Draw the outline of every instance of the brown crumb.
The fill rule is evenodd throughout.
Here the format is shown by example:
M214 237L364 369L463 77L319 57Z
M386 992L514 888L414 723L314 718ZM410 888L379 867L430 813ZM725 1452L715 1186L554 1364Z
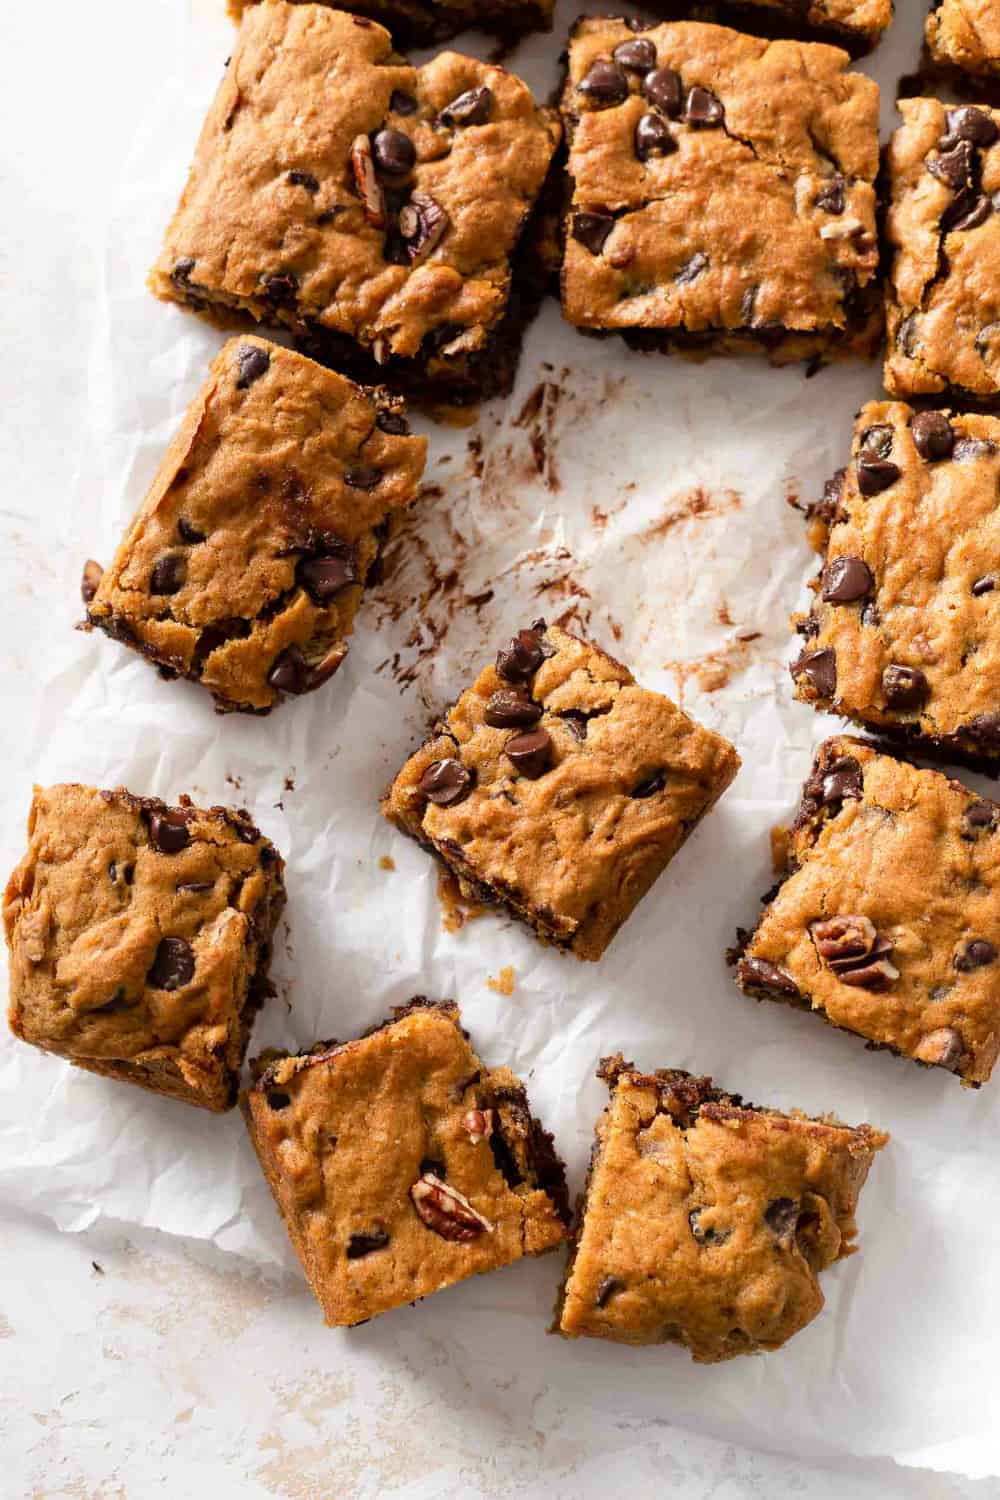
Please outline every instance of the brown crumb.
M480 917L485 910L484 906L463 894L458 878L449 870L442 868L438 874L437 894L442 910L442 929L448 932L457 932L468 922Z
M379 860L379 868L387 872L395 871L396 867L395 862L391 856L387 855L382 855Z
M781 825L775 825L770 831L770 842L772 867L775 874L783 874L788 870L790 851L790 831L788 827Z
M93 1271L97 1274L102 1276L105 1274L103 1267L93 1259L91 1263Z
M503 967L496 978L488 977L485 984L489 990L508 998L514 993L515 985L515 971L513 967L508 965Z

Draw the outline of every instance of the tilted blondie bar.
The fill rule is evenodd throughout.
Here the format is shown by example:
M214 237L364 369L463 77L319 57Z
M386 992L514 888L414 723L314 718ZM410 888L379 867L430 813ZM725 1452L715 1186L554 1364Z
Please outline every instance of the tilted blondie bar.
M330 1326L350 1326L464 1280L554 1248L567 1238L568 1210L563 1166L553 1150L552 1139L532 1116L522 1083L506 1068L487 1069L468 1044L456 1005L416 1000L366 1037L344 1044L324 1043L301 1055L271 1057L241 1101L250 1137L307 1278Z
M167 676L185 676L210 689L218 709L266 713L287 695L303 694L325 683L343 662L358 605L393 519L416 495L426 456L426 439L410 436L397 397L361 388L292 351L246 336L226 343L193 402L107 572L91 561L83 574L86 623L144 654Z
M594 646L542 621L520 632L457 701L420 750L403 765L382 806L388 819L435 854L456 876L470 898L496 903L531 926L542 940L571 950L579 958L595 961L693 829L734 778L741 761L728 741L694 722L665 696L640 688L626 668Z
M924 750L990 763L1000 756L1000 624L996 616L1000 570L1000 420L984 416L913 410L900 403L870 402L856 421L852 461L827 484L823 501L811 508L813 539L825 559L810 613L795 622L806 643L791 667L797 697Z
M946 1068L974 1087L988 1080L1000 1047L1000 807L937 771L918 769L851 737L837 736L820 745L791 834L787 872L767 903L753 932L740 934L736 979L746 993L813 1010L829 1022L909 1059Z
M418 70L393 51L389 33L369 20L321 6L267 3L247 11L231 61L202 131L190 176L149 283L157 296L186 304L217 319L238 312L302 335L310 351L357 379L381 380L423 398L461 403L508 388L513 376L522 325L535 306L527 280L514 278L513 263L558 141L560 128L553 112L537 108L526 85L504 68L446 51Z
M128 793L70 784L35 789L28 825L30 847L5 888L4 919L10 958L10 1026L18 1037L90 1071L219 1112L235 1104L239 1071L257 1009L270 991L267 974L273 932L284 904L283 860L244 812L222 807L199 809L183 798L179 807Z
M825 1304L816 1274L854 1251L856 1205L875 1153L889 1137L867 1124L852 1128L830 1117L815 1118L752 1106L679 1069L643 1074L618 1056L604 1060L599 1072L612 1090L609 1104L598 1124L587 1186L558 1314L557 1331L572 1337L591 1336L634 1345L674 1342L688 1348L696 1362L712 1363L739 1355L777 1349L815 1318Z
M986 76L1000 74L1000 9L994 0L934 0L925 28L928 51L936 63L973 75Z
M573 28L563 106L572 194L566 217L562 294L564 317L583 331L623 334L637 348L721 353L764 349L774 362L849 354L874 355L879 332L874 182L878 166L878 88L869 78L847 71L848 56L838 48L790 41L769 42L714 25L675 23L641 29L621 19L585 19Z
M926 96L897 102L904 124L893 134L887 157L890 199L885 228L893 256L885 290L887 346L883 381L891 396L944 395L951 399L994 405L1000 393L1000 281L991 270L1000 259L1000 218L993 201L1000 187L1000 112L976 106L951 107Z
M389 29L399 45L426 46L446 40L466 29L484 30L510 42L530 31L551 29L554 0L352 0L351 12L374 19ZM229 12L237 21L254 0L229 0ZM861 8L866 9L892 0L861 0ZM860 8L851 0L846 0L849 8ZM835 6L845 4L845 0L831 0ZM321 0L321 3L333 4L335 0Z

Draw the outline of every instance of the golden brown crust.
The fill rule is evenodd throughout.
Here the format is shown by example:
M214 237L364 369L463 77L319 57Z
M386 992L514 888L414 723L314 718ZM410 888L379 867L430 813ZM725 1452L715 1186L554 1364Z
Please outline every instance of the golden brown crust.
M573 195L568 216L562 283L564 315L580 328L670 334L723 348L757 340L779 358L796 358L843 343L848 353L860 324L871 320L857 308L877 269L874 181L878 166L878 88L870 79L847 71L847 53L824 45L766 41L713 25L680 22L651 27L639 35L656 51L656 67L678 75L676 104L650 102L648 74L631 68L619 72L628 95L611 105L590 90L593 65L612 65L615 49L636 44L636 32L623 20L595 19L578 22L573 34L563 103ZM707 90L722 112L713 122L696 122L690 90ZM663 150L645 156L640 136L649 123L667 137ZM588 242L587 214L604 218L609 230L596 251Z
M935 99L924 97L898 101L904 124L893 134L887 155L891 198L885 230L894 255L886 285L886 353L883 380L891 396L947 394L992 402L1000 390L1000 286L989 270L1000 253L1000 219L990 200L1000 187L1000 112L977 106L955 110Z
M189 179L150 282L156 295L212 312L234 309L296 330L339 336L372 355L392 379L395 361L449 364L485 349L507 310L513 251L544 179L560 133L551 112L538 110L526 85L502 68L447 51L417 70L393 52L390 34L372 22L321 6L273 3L249 9L220 90L204 125ZM416 162L400 181L384 182L371 167L373 138L386 127L408 137ZM403 244L401 208L429 200L438 238ZM472 89L487 89L482 110L460 121L448 115L448 106ZM367 204L358 193L368 175Z
M496 33L506 40L514 40L526 31L551 29L554 0L352 0L352 12L375 20L390 29L398 43L409 45L429 45L449 39L465 28ZM228 0L228 11L237 22L254 0ZM861 8L871 10L892 0L861 0ZM830 0L834 8L856 8L849 0ZM319 4L333 4L333 0L319 0ZM307 0L292 0L292 3L307 3Z
M905 734L907 741L983 757L1000 756L1000 634L995 625L1000 574L995 571L1000 550L1000 419L956 412L917 416L903 403L869 402L857 417L852 454L817 540L825 560L808 620L799 623L807 641L792 668L797 698L865 725Z
M548 1138L531 1116L521 1083L505 1068L486 1070L463 1035L457 1007L417 1002L362 1039L341 1045L325 1044L309 1054L272 1059L254 1086L241 1096L241 1106L253 1144L306 1275L330 1326L350 1326L464 1279L552 1249L567 1238L564 1175ZM462 1201L457 1213L447 1200L453 1193Z
M563 1335L596 1337L636 1345L673 1342L687 1346L696 1361L706 1363L779 1347L815 1317L824 1305L816 1274L854 1249L856 1205L874 1154L889 1138L869 1125L852 1128L837 1121L757 1109L678 1069L643 1075L619 1057L606 1060L601 1071L613 1093L600 1121L583 1213L560 1302L557 1327Z
M425 461L426 439L409 436L397 400L359 387L302 356L259 338L239 337L225 344L188 411L148 493L88 605L87 620L172 672L191 677L209 689L221 710L269 711L288 692L305 692L325 682L345 657L356 611L387 526L415 497Z
M545 655L529 680L534 726L549 739L550 763L535 779L519 773L504 752L516 726L497 727L486 721L494 694L511 692L511 681L489 665L450 710L445 721L399 772L383 805L387 818L436 853L474 893L499 902L531 924L540 938L569 948L581 959L596 960L696 824L733 780L740 763L735 749L720 736L698 725L664 696L639 687L625 667L589 643L541 622L535 634ZM447 806L429 800L422 782L432 764L457 760L469 785L468 794Z
M877 752L860 740L839 735L820 746L791 839L791 871L762 913L737 965L737 981L746 992L811 1009L833 1024L920 1063L945 1067L970 1085L988 1081L1000 1047L1000 994L996 983L1000 956L1000 809L948 777Z
M936 0L925 24L926 40L931 57L939 64L957 68L972 75L989 76L1000 72L1000 11L995 0Z
M10 1025L17 1037L91 1070L215 1110L228 1109L235 1101L238 1074L256 1008L268 993L267 972L272 934L284 903L283 860L245 815L223 808L170 807L157 800L69 784L35 790L29 821L29 849L7 884L3 914L10 957Z

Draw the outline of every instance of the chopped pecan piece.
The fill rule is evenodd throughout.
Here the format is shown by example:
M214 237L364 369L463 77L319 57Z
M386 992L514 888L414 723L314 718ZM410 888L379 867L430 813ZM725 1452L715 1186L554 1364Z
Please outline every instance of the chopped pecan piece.
M418 1214L426 1226L448 1241L467 1242L477 1237L484 1231L493 1233L494 1225L475 1210L469 1202L457 1189L450 1187L430 1171L423 1173L410 1190L411 1197Z
M492 1109L483 1110L475 1108L470 1110L463 1116L462 1125L472 1144L477 1144L486 1139L493 1133L495 1115Z
M377 180L371 144L367 135L361 134L354 139L351 149L351 165L356 189L361 200L364 216L367 222L376 228L383 229L387 226L386 204L384 192Z

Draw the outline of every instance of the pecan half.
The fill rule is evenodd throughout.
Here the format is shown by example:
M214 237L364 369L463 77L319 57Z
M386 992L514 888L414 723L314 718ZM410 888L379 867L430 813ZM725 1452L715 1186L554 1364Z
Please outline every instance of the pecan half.
M352 142L350 158L355 185L361 201L365 220L374 227L384 229L387 224L386 202L384 192L376 177L371 143L367 135L360 134Z
M410 265L417 265L426 260L440 242L450 226L450 218L446 210L430 195L422 192L413 192L409 201L399 212L399 230L406 247Z
M461 1123L472 1144L478 1144L489 1137L493 1133L495 1117L492 1109L483 1110L475 1108L470 1110L464 1115Z
M889 961L894 946L889 939L879 936L870 919L861 915L841 915L812 923L809 930L821 958L844 985L872 990L883 990L899 977L899 970Z
M493 1233L494 1225L477 1212L459 1191L449 1186L433 1173L428 1171L423 1173L409 1191L418 1215L426 1226L448 1241L467 1242L479 1236L484 1231Z

